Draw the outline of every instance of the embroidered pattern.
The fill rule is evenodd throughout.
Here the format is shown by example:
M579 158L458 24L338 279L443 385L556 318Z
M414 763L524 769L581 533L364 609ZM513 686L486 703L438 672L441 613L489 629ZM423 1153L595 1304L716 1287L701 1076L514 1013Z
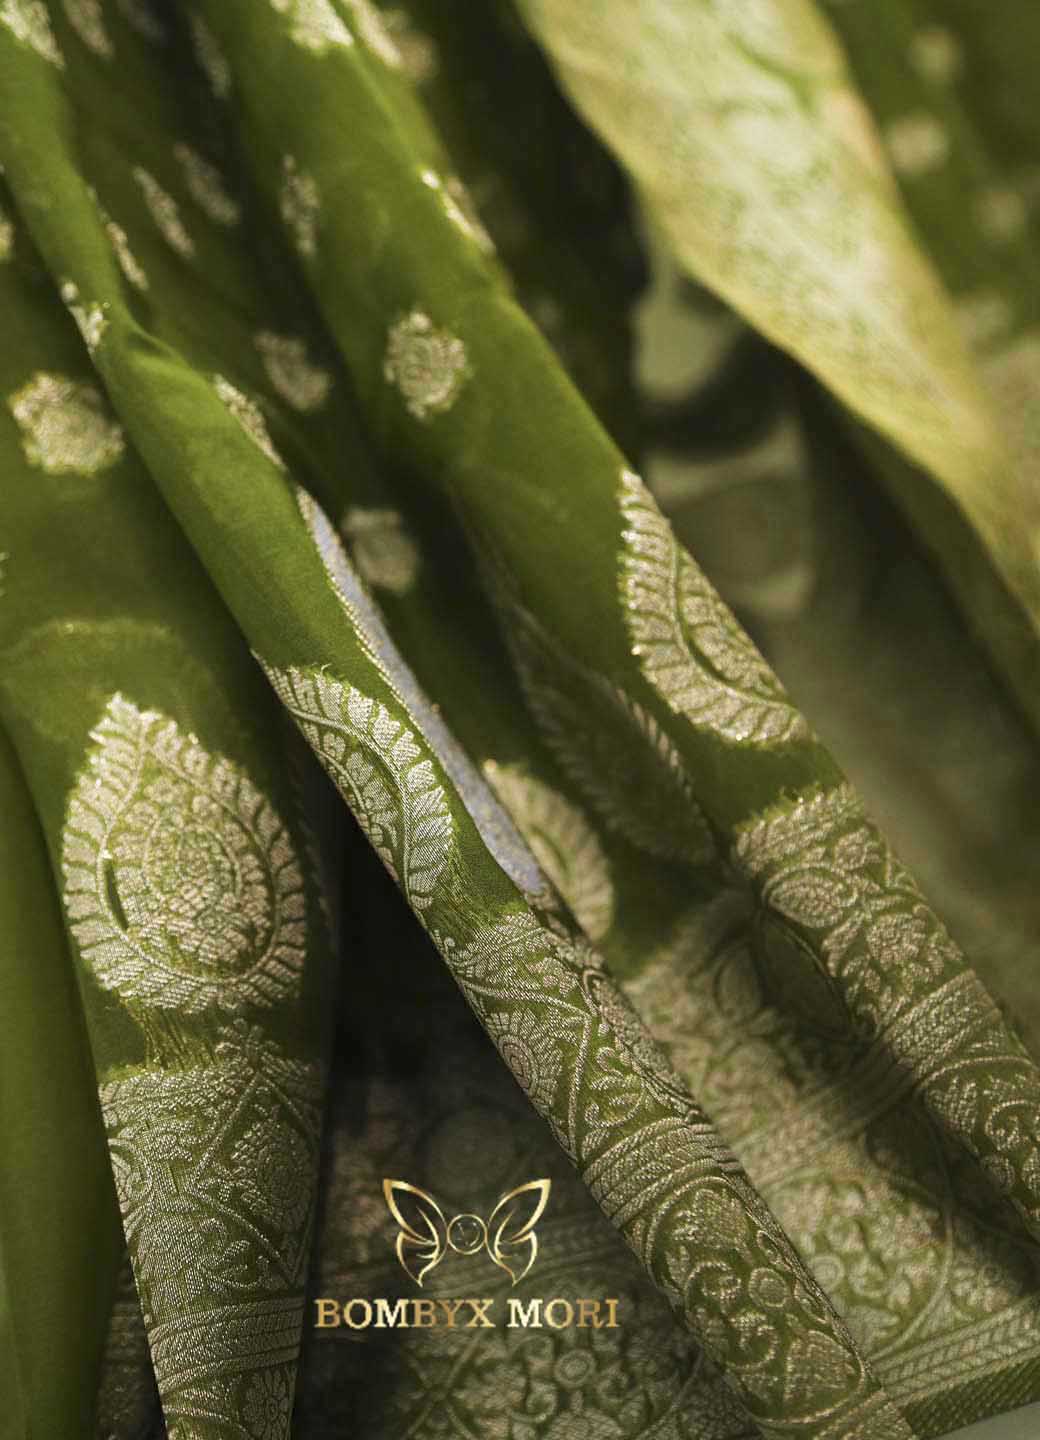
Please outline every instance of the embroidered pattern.
M176 201L166 192L153 175L140 166L134 166L133 177L141 190L152 218L167 244L184 259L191 259L195 253L194 241L182 222Z
M353 560L363 578L374 587L388 590L395 595L405 595L414 585L420 565L419 549L405 527L403 518L398 511L388 508L367 508L352 506L344 513L341 528L349 544Z
M317 54L324 54L331 46L348 47L354 44L353 36L336 11L330 0L271 0L273 8L279 13L291 17L292 24L290 34L294 43Z
M844 785L771 812L739 833L733 860L753 879L763 904L759 925L784 948L787 967L794 971L819 957L854 1025L867 1035L880 1036L891 1061L911 1077L927 1107L993 1176L1035 1234L1040 1232L1040 1078L1019 1042L914 883L867 820L853 791Z
M223 376L215 375L213 384L218 396L249 437L270 461L283 471L286 467L271 439L264 416L258 405Z
M552 908L553 895L535 858L519 831L446 723L439 709L433 706L387 630L381 614L350 565L339 538L324 512L305 491L297 490L298 503L329 580L362 647L402 707L421 732L450 779L493 858L531 902Z
M279 395L296 410L306 414L319 409L325 404L333 384L332 374L309 361L305 340L296 337L281 335L267 330L256 333L255 344L270 382Z
M588 938L596 943L610 930L614 911L614 895L608 860L597 836L580 811L557 792L517 766L501 766L490 760L484 763L483 773L517 824L545 872L566 901Z
M241 209L238 203L227 191L225 179L219 170L191 147L182 143L177 143L172 151L182 169L188 189L194 200L207 216L217 224L224 226L235 226L241 218Z
M625 622L644 676L672 709L695 725L731 742L786 743L810 737L806 722L788 701L778 681L701 571L677 544L668 523L638 476L626 470L622 476L620 501L624 519L621 590Z
M384 378L399 390L411 415L421 421L452 409L468 372L467 352L463 341L444 330L437 330L429 316L417 309L397 321L390 329L384 363Z
M226 1412L234 1387L244 1386L243 1413L266 1420L256 1435L281 1440L288 1436L289 1407L262 1408L258 1398L284 1393L302 1332L303 1286L312 1227L320 1122L321 1085L316 1068L290 1057L243 1020L221 1032L212 1061L177 1070L144 1070L101 1086L100 1095L119 1201L149 1333L152 1360L166 1415L188 1426Z
M400 884L413 908L420 912L429 906L454 846L454 827L445 792L436 779L434 767L410 729L383 704L320 672L295 668L285 671L263 665L273 687L350 806L390 874Z
M0 0L0 23L8 28L16 40L28 45L42 58L60 69L64 69L64 60L57 46L46 5L42 0Z
M313 258L317 250L317 233L320 214L320 197L316 181L311 175L299 170L294 156L286 155L283 159L283 173L280 197L280 215L291 235L298 254L305 259Z
M691 864L703 864L715 854L715 840L697 801L680 755L652 716L625 693L563 652L528 613L513 605L508 610L513 653L528 704L558 762L610 828L650 855Z
M114 58L115 50L104 24L100 0L64 0L64 9L70 23L86 46L99 57L108 60Z
M303 878L290 835L267 800L233 762L210 754L159 712L140 710L117 694L92 733L94 748L70 800L63 844L64 895L71 928L86 963L102 986L141 1003L190 1015L214 1006L232 1012L248 1004L266 1007L297 995L305 956L305 899Z
M52 372L37 372L27 384L8 398L9 407L22 432L23 449L29 462L53 474L94 475L114 465L124 455L125 443L122 427L113 420L101 392L91 385Z

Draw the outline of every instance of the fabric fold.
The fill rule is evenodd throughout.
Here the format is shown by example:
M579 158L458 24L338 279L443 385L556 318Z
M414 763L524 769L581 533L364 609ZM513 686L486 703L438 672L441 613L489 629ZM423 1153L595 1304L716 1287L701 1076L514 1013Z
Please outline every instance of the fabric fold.
M3 468L8 480L3 527L10 560L0 619L0 704L40 814L74 952L111 1165L167 1427L171 1437L288 1437L317 1181L329 970L325 927L286 751L289 737L240 638L167 513L93 376L82 336L50 289L20 228L16 263L0 269L7 336L1 377ZM83 1192L59 1191L78 1211L69 1235L81 1233ZM106 1325L84 1325L83 1342L101 1344Z
M1036 727L1040 591L1035 560L1036 492L1005 438L1013 433L969 358L952 305L900 202L886 150L827 17L813 0L749 7L740 0L714 5L658 0L637 9L618 0L573 7L564 0L522 0L518 8L557 68L568 93L629 171L681 265L796 357L915 464L881 452L881 473L958 598L967 624L981 635L1012 694ZM926 152L936 124L927 111L909 114L905 153ZM872 42L883 23L873 14Z
M313 49L297 44L279 13L227 3L206 13L231 63L246 143L262 188L277 194L288 144L312 182L313 246L299 247L300 259L349 367L382 454L412 467L450 497L481 556L535 709L580 757L606 747L621 774L629 756L608 736L592 735L590 697L607 692L628 715L628 735L685 774L719 846L756 889L781 962L794 976L821 972L860 1038L884 1042L896 1064L915 1077L922 1102L983 1165L1035 1233L1040 1233L1040 1071L974 979L955 945L845 787L840 771L696 564L681 548L644 485L593 419L535 331L500 287L484 256L417 178L383 58L354 42ZM914 1034L932 1001L956 991L963 1018L934 1036L944 1047L941 1067L923 1070ZM272 102L274 66L314 85L319 102L311 119ZM791 884L771 885L761 837L778 827L791 842ZM337 116L349 114L354 140L348 159L327 143ZM375 252L355 239L361 233L393 236ZM973 1037L960 1056L955 1043L961 1034Z
M1 1373L11 1373L10 1389L4 1391L5 1420L13 1440L60 1440L90 1431L101 1366L101 1342L113 1301L122 1237L82 1013L42 834L17 758L6 736L0 731L0 1000L7 1030L0 1052L0 1130L4 1136L5 1158L0 1170L0 1272L5 1280L6 1318L0 1339L5 1355ZM65 1336L60 1368L55 1368L55 1343ZM15 480L4 459L7 482Z

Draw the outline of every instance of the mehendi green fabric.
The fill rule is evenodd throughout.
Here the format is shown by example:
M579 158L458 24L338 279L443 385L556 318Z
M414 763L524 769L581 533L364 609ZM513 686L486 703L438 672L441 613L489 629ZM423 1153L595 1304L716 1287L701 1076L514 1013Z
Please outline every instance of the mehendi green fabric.
M810 724L674 533L631 457L656 432L670 447L719 423L725 449L779 425L788 494L887 487L916 527L881 512L919 572L1006 753L1031 774L1035 743L1010 706L1034 707L1036 558L1005 447L938 281L900 210L863 106L820 13L806 4L639 7L383 7L356 0L207 0L162 11L133 0L1 0L0 21L4 394L0 711L30 793L62 900L133 1271L106 1325L91 1324L76 1394L96 1383L98 1434L147 1435L157 1394L173 1439L362 1433L572 1437L927 1436L1040 1396L1040 1074L1010 1022L867 814L815 728L866 778L861 727L834 723L811 658L846 645L807 630L789 665ZM544 1233L545 1270L518 1294L620 1292L630 1317L619 1333L343 1340L314 1333L297 1382L305 1267L318 1229L310 1294L407 1295L379 1185L397 1167L482 1213L525 1177L552 1177L559 1203ZM693 343L706 397L640 406L630 347L641 265L619 172L557 91L524 20L645 193L662 334L692 316L666 246L919 465L885 449L793 366L717 304ZM295 743L277 696L361 825L344 854L309 828ZM331 990L317 868L343 887L331 910L342 972L336 1069L323 1066ZM792 132L819 188L762 169L764 102ZM810 550L765 605L772 621L809 604ZM1022 972L1024 921L1007 905L1002 964L976 957L988 980ZM695 127L691 65L736 139ZM0 1234L13 1344L44 1348L12 1307L7 1223ZM527 99L541 118L528 164L515 151ZM663 164L661 105L691 167ZM316 1212L319 1119L327 1097L332 1118ZM1004 668L999 681L979 666L969 622ZM74 1102L96 1116L91 1076L80 1073ZM429 1281L438 1296L469 1280L466 1267ZM839 546L862 544L837 504ZM420 924L372 869L378 857ZM648 477L669 500L652 444ZM673 502L690 472L673 462Z
M29 1419L32 1436L87 1434L119 1255L110 1211L113 1174L169 1433L234 1436L252 1416L291 1411L318 1165L327 969L324 929L282 726L244 646L164 509L92 377L83 339L35 264L26 234L19 231L16 260L0 273L10 345L2 360L4 467L9 479L4 525L14 554L0 629L4 660L0 704L33 793L80 967L82 1013L86 1019L111 1162L91 1177L87 1147L100 1141L95 1090L86 1089L71 1040L61 1043L60 990L44 1022L38 983L24 1002L16 1040L44 1060L45 1033L65 1058L67 1096L50 1099L51 1119L24 1106L12 1116L11 1200L34 1208L4 1228L22 1265L33 1264L27 1238L33 1224L87 1249L78 1261L56 1255L51 1275L40 1257L15 1290L16 1320L36 1321L31 1296L50 1307L49 1344L67 1284L85 1362L93 1359L90 1390L70 1363L68 1385L78 1381L77 1407L36 1371L46 1352L26 1364L34 1388L53 1398ZM32 1149L52 1172L26 1189L27 1164L19 1165L18 1126L33 1124ZM25 900L29 884L50 893L30 871L19 882L21 926L46 923ZM74 1208L74 1215L48 1217L44 1200ZM58 1118L73 1137L49 1136ZM95 1289L108 1290L83 1314Z
M4 1163L0 1171L0 1264L6 1301L3 1392L20 1418L10 1432L54 1437L89 1431L97 1389L103 1341L121 1248L118 1212L71 961L66 947L43 839L15 754L5 736L0 736L0 923L3 961L0 1002L5 1019L5 1039L0 1051L0 1125L4 1138ZM70 1337L59 1367L53 1364L54 1337L63 1331Z

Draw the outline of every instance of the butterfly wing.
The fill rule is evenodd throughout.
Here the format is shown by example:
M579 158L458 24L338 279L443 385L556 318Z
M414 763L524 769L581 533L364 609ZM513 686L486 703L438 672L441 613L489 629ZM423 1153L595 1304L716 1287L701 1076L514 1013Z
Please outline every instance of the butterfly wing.
M496 1205L488 1221L487 1249L492 1261L509 1274L514 1286L529 1272L537 1255L538 1245L535 1227L547 1206L552 1182L544 1178L528 1182L503 1196Z
M401 1180L386 1178L383 1183L384 1196L391 1214L400 1228L396 1243L396 1253L402 1268L421 1288L424 1276L443 1259L447 1246L447 1223L443 1213L434 1198L426 1192Z

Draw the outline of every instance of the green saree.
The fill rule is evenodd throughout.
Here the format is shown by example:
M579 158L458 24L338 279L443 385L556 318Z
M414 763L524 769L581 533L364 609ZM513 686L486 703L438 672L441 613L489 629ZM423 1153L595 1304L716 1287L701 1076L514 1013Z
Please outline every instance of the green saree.
M545 1440L932 1437L1040 1400L1040 1020L1033 977L1039 633L1029 181L994 175L1038 141L1033 116L959 74L1021 77L993 22L964 2L939 24L924 5L892 0L872 19L800 0L487 4L314 0L0 0L0 461L1 989L0 1365L11 1436L130 1440L322 1440L347 1434ZM965 186L977 189L976 231L949 221Z

